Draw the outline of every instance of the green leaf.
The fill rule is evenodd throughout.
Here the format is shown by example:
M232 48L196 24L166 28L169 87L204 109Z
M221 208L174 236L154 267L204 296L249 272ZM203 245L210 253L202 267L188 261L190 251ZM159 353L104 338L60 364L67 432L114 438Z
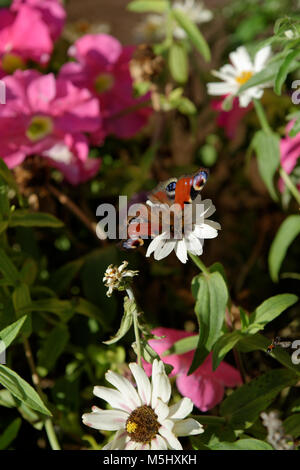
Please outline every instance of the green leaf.
M249 383L242 386L226 398L221 405L220 411L222 416L229 420L229 424L236 429L242 429L251 426L255 421L261 412L267 408L276 396L283 388L294 385L298 379L297 375L291 370L276 369L267 372L266 374L260 376Z
M127 9L130 11L140 13L149 12L153 12L162 13L166 11L168 7L168 2L164 0L134 0L127 5Z
M252 335L243 335L241 339L237 345L237 349L242 352L245 353L256 350L260 350L267 354L267 349L270 344L270 340L259 334ZM270 354L270 356L277 360L279 362L286 367L294 371L296 374L300 375L300 365L294 365L291 360L291 356L284 349L278 348L274 348Z
M24 263L21 270L20 275L21 281L26 284L30 285L34 284L35 281L38 273L38 265L36 261L32 258L27 258Z
M62 300L54 298L46 298L48 299L33 300L28 306L23 308L19 310L19 313L38 312L46 312L53 313L59 316L63 320L68 321L70 317L74 312L74 308L71 302L66 300Z
M258 165L259 170L260 174L268 189L271 195L274 200L279 200L274 186L273 178L278 168L280 163L279 136L275 133L270 134L260 130L255 135L252 141L252 145L257 155Z
M3 159L1 157L0 162L0 176L8 185L10 187L14 190L19 197L19 202L21 202L21 199L19 193L19 189L14 177L12 173L8 168Z
M191 21L187 15L180 10L175 8L172 11L174 17L179 26L184 30L191 41L207 62L211 59L210 49L206 41L197 26Z
M20 418L17 418L13 421L12 421L2 434L0 436L0 450L3 450L7 448L14 440L17 437L22 421Z
M31 408L47 416L51 416L51 413L46 407L37 393L31 385L30 385L15 372L7 367L0 364L0 383L16 397L22 402Z
M54 367L57 360L64 350L69 340L69 333L67 328L63 325L59 325L52 330L50 334L48 334L41 348L38 352L38 362L37 366L39 375L45 377Z
M102 343L109 345L110 345L117 342L123 337L125 336L131 327L133 322L133 314L137 307L135 301L136 300L132 300L125 296L124 301L124 314L121 321L120 327L115 336L109 340Z
M281 294L272 297L263 302L249 317L250 323L247 329L248 332L255 333L260 330L264 328L265 325L276 318L284 311L292 305L296 303L298 299L297 295L291 294Z
M295 438L299 438L300 436L300 413L297 413L290 416L283 422L283 426L287 435L291 435Z
M12 284L16 284L20 277L19 273L12 261L10 259L2 248L0 248L0 270L5 278L6 279Z
M47 213L41 213L43 212L37 213L31 212L27 210L21 210L21 209L13 212L10 219L9 223L9 227L15 227L19 226L28 227L39 227L58 228L63 226L62 222L52 215Z
M218 442L214 444L207 446L212 450L273 450L272 446L269 444L263 441L256 439L248 438L250 439L239 439L238 441L234 442Z
M274 282L278 282L278 277L280 268L283 261L287 252L288 248L295 238L299 235L300 231L300 215L289 215L284 221L281 225L273 241L270 249L268 258L269 268L270 273L271 277Z
M0 338L3 343L4 343L6 348L10 345L17 336L21 329L24 324L25 320L27 319L27 315L25 315L18 320L0 331ZM1 344L0 342L0 355L1 353Z
M185 353L196 349L199 339L199 335L194 335L182 339L177 341L166 351L161 356L165 356L173 354L177 354L177 355Z
M296 58L300 55L300 51L296 49L288 54L281 65L276 76L274 90L277 95L281 95L281 93L282 87L286 79L288 74L290 71L291 65Z
M84 263L84 258L80 258L66 264L62 266L56 271L52 274L49 280L49 286L54 289L57 295L58 295L67 290L73 280L77 275Z
M213 348L213 370L216 370L220 363L224 358L229 351L238 343L242 336L242 334L240 331L236 330L236 331L229 333L227 333L220 337L215 344Z
M189 373L192 373L204 360L210 351L220 335L224 320L225 312L228 299L228 292L226 284L222 276L219 272L215 272L208 275L200 274L193 279L192 284L192 293L196 299L195 310L199 325L199 338L197 347Z
M185 83L188 79L188 60L187 53L185 48L183 44L177 43L173 43L170 48L169 51L168 61L171 74L174 79L175 80L180 83Z
M19 313L20 310L29 307L31 303L31 300L29 288L27 284L24 283L17 285L13 292L12 297L14 308L18 317L20 316Z

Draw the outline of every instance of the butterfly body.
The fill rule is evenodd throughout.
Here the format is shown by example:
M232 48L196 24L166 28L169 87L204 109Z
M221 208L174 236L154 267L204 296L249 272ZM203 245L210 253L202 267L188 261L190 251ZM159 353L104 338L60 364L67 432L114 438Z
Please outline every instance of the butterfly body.
M179 179L175 178L171 178L166 181L159 184L149 195L149 203L144 205L144 210L136 217L132 217L128 219L128 239L123 243L123 247L129 249L135 248L142 245L145 238L152 238L159 234L162 227L162 215L159 211L160 206L170 207L174 205L174 210L182 214L185 204L191 204L203 188L208 178L209 173L207 169L201 167L195 174L180 177ZM175 214L170 211L170 231L172 232ZM157 207L158 211L153 211L153 205Z

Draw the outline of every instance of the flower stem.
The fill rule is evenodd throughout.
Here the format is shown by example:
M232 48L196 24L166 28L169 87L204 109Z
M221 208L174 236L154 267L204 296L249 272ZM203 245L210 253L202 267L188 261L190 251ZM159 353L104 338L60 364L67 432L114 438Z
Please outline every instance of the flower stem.
M26 358L31 371L32 380L37 392L43 401L43 394L40 383L40 378L37 372L29 341L28 339L24 339L23 342L25 353ZM61 450L60 446L57 439L54 428L51 418L45 418L44 422L46 433L52 450Z
M133 317L134 331L136 343L137 353L137 361L139 366L142 366L141 357L142 357L141 350L140 334L139 333L138 319L137 315L138 313L136 301L131 287L127 287L126 291L130 300L134 301L135 305L135 307L133 313Z
M264 132L265 132L268 134L272 133L272 130L268 122L265 112L261 103L260 100L256 99L253 100L257 116L260 122L262 128Z
M189 252L188 253L188 254L194 263L205 275L209 276L210 274L209 270L208 270L204 264L200 259L199 257Z
M286 172L282 167L280 167L279 172L280 175L284 181L289 190L296 200L299 205L300 205L300 194L298 190L287 173Z

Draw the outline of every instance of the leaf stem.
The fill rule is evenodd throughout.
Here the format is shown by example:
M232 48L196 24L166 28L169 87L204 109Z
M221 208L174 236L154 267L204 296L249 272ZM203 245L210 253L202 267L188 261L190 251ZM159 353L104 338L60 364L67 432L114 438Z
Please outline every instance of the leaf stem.
M279 172L280 175L284 181L289 190L296 200L299 205L300 205L300 193L294 184L289 176L286 172L282 167L280 167Z
M139 366L142 366L141 357L142 357L141 350L140 334L139 333L138 319L137 314L138 316L138 311L136 302L133 291L131 287L127 287L126 291L130 300L134 301L135 305L135 307L133 313L133 317L134 331L136 343L137 351L137 361Z
M188 253L188 254L194 263L205 275L209 276L210 274L209 270L206 267L199 257L189 252Z
M260 100L256 99L253 100L256 113L263 131L268 134L272 134L272 130L268 122L265 112L261 103Z

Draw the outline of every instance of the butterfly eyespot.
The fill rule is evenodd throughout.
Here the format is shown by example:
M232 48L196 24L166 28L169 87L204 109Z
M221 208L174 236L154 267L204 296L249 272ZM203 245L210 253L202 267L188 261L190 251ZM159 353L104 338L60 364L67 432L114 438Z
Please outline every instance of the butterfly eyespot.
M175 197L175 193L177 180L172 180L174 181L170 181L166 186L165 190L167 194L170 198L174 198Z
M193 186L194 190L198 191L202 190L207 181L208 177L208 172L203 170L202 170L194 176L193 181Z

